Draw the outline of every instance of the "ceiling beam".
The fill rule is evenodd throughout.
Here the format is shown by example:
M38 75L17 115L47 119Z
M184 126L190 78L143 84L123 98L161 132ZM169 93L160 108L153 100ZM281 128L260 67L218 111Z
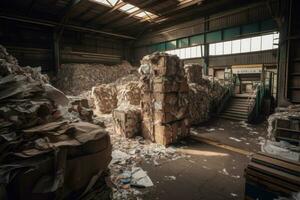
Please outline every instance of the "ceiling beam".
M120 20L126 20L135 16L135 15L145 11L147 11L143 9L146 9L150 7L155 3L159 3L158 4L161 2L156 2L159 0L149 0L145 1L138 5L135 5L140 9L130 14L125 17L119 17L106 21L106 24L105 24L98 28L104 29L102 28L109 26L115 22L119 21Z
M49 27L54 28L62 24L53 21L43 20L37 20L35 19L18 16L0 15L0 19L15 21L26 23L28 23L38 25L45 26ZM135 40L136 38L131 36L110 32L98 30L90 28L83 27L69 24L66 24L65 27L66 29L83 32L89 32L101 34L110 36L114 36L119 38Z
M165 10L160 12L159 11L160 15L157 19L156 17L153 21L155 22L152 24L156 24L162 21L163 21L167 20L167 16L171 16L172 14L174 15L178 15L178 11L182 10L200 3L202 3L203 0L192 0L194 1L185 2L187 1L182 2L176 5L178 6L173 9L168 8ZM145 19L140 19L142 20L137 20L134 22L129 23L124 25L121 27L119 28L121 29L123 28L135 26L138 23L142 23L148 21Z
M106 12L102 13L99 13L101 14L95 16L88 20L83 23L84 27L85 26L94 22L102 19L114 12L116 10L117 10L123 6L127 4L126 3L122 1L123 2L120 2L116 3L116 5L112 7L111 8L111 9Z

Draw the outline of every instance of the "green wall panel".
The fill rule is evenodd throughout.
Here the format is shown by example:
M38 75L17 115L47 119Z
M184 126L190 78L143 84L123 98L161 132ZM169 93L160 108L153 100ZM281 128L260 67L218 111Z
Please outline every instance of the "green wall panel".
M172 40L174 41L170 41L166 42L166 50L171 50L176 49L176 40Z
M261 24L261 31L265 31L274 30L277 28L277 25L273 19L269 19L269 20L262 21Z
M234 39L240 36L240 27L235 27L231 28L225 29L223 31L223 39L226 40Z
M217 31L215 32L207 33L206 38L206 42L208 43L221 41L222 39L222 31Z
M205 43L204 42L204 35L202 34L200 35L198 35L190 37L190 46L194 46L197 45Z
M255 23L253 24L243 25L242 28L242 34L249 34L259 32L259 23Z
M177 42L177 47L180 48L188 47L189 45L189 38L181 38L183 39L178 39Z

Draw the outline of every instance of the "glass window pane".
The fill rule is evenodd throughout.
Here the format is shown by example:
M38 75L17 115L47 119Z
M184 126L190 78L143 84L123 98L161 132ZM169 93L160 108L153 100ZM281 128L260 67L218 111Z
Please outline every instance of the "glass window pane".
M262 21L261 24L261 31L267 31L276 29L277 25L276 22L272 19L267 19L269 20Z
M179 39L178 42L178 48L188 47L189 45L189 39L187 38L181 38L183 39Z
M167 50L171 50L176 49L176 40L172 40L174 41L170 41L166 42L166 48Z
M251 51L260 51L261 49L261 36L257 36L259 37L255 37L251 38Z
M185 49L183 48L184 49L180 49L180 56L178 56L182 59L185 59Z
M224 54L231 54L232 46L232 41L227 41L229 42L224 42Z
M186 58L191 58L191 48L189 47L190 48L186 48Z
M216 55L216 44L209 44L209 55Z
M273 34L269 35L266 35L262 36L262 50L268 50L273 48Z
M251 43L251 42L250 38L245 38L247 39L242 39L241 42L241 53L251 52L250 51L251 45L250 47Z
M200 46L202 47L202 53L201 57L203 57L205 53L205 49L204 45Z
M180 56L180 50L178 49L177 48L174 52L174 54L178 56L179 58Z
M193 58L197 57L197 52L196 48L198 47L191 47L191 58Z
M216 55L223 55L223 42L219 43L216 43Z
M190 37L190 45L193 46L201 44L205 43L204 42L204 35L202 34L203 35L198 35Z
M232 51L233 55L235 53L240 53L241 49L240 51L240 40L235 40L233 41L232 42Z
M201 48L201 46L200 45L196 47L197 49L197 57L201 57L201 51L202 53Z

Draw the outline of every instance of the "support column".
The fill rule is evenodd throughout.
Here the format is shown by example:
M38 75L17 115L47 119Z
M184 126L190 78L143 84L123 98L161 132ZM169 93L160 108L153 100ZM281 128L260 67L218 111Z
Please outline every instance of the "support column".
M206 34L204 34L204 58L203 67L203 71L206 76L208 75L209 59L209 44L207 42ZM205 33L209 31L209 16L205 16L204 19L205 20L204 23L204 31Z

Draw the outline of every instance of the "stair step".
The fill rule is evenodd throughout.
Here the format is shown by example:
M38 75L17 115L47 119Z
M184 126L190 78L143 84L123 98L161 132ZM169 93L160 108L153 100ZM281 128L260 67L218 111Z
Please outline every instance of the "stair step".
M226 114L234 114L244 116L248 117L246 116L248 116L248 112L235 111L227 110L223 113Z
M247 121L244 119L234 117L226 116L221 115L220 117L219 115L220 118L233 120L240 121Z
M221 116L226 116L233 117L237 118L246 119L249 117L247 115L243 115L232 113L222 113Z
M248 109L234 108L228 108L224 110L224 112L228 111L237 112L248 113Z
M249 105L247 104L229 104L229 106L243 107L249 107Z
M248 110L248 107L250 106L246 105L229 105L228 108L241 109Z

